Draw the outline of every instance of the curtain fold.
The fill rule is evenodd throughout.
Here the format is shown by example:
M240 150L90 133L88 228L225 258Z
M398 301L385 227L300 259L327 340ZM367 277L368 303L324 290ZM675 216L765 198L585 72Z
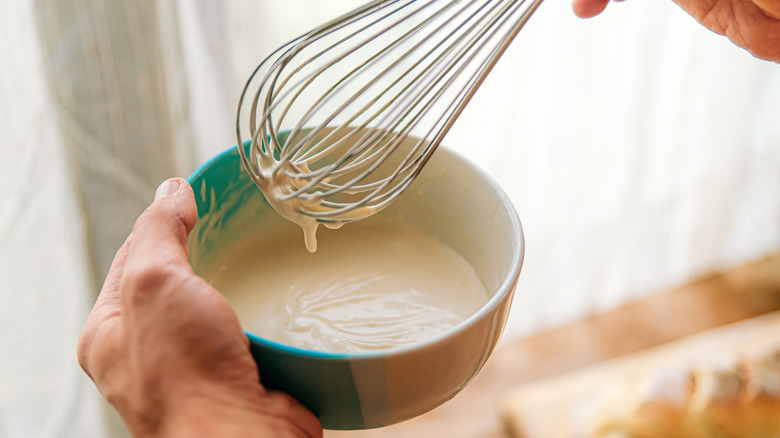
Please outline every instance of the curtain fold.
M2 324L0 339L0 437L103 437L104 433L100 396L76 363L75 353L76 340L94 296L83 224L84 215L76 201L71 169L67 166L63 138L44 73L48 64L37 38L33 3L29 1L11 2L0 2L0 93L0 185L3 189L3 205L0 209L0 317Z
M157 9L154 2L135 2L87 1L65 2L49 0L36 0L34 4L48 82L78 198L83 213L94 283L101 285L115 252L129 233L136 218L152 199L155 187L165 179L191 169L193 164L180 150L188 150L188 146L176 143L170 88L184 88L183 80L169 80L163 55L176 57L178 53L164 52Z

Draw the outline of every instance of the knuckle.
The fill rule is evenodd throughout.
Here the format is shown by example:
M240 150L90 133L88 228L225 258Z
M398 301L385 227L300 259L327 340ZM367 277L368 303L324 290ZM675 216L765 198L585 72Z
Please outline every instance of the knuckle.
M95 383L100 389L106 382L106 375L111 374L111 370L119 363L121 363L120 357L122 356L120 335L115 325L107 324L92 324L88 322L78 341L77 348L77 356L79 364L84 371Z
M78 362L81 368L90 376L89 361L88 363L90 345L93 337L90 331L88 333L86 327L80 336L77 345L77 356Z
M172 274L170 269L166 265L155 264L146 261L140 264L136 264L127 270L124 280L125 286L133 291L143 291L160 287Z
M174 279L178 278L180 269L170 263L158 262L151 260L145 260L139 263L135 263L131 266L127 266L124 277L122 281L122 293L127 295L133 304L142 304L146 302L148 297L155 294L163 289Z

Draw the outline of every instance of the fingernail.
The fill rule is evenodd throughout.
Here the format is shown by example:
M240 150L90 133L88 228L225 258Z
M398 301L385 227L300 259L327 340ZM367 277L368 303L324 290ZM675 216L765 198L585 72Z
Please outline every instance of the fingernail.
M173 194L177 192L180 186L180 182L176 179L168 179L159 185L157 189L155 195L155 200L157 200Z

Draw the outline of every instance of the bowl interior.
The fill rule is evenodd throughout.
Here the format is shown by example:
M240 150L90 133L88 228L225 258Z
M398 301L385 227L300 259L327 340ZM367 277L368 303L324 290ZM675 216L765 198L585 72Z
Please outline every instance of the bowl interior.
M440 148L407 191L391 205L366 221L390 221L407 222L453 248L473 266L491 297L498 293L506 293L507 283L515 272L519 272L523 251L522 231L515 210L503 192L487 175L463 158L445 148ZM255 233L284 232L301 236L299 245L303 245L302 233L296 225L282 218L270 207L241 166L237 151L233 148L222 153L196 171L190 179L196 194L200 219L191 235L191 262L197 274L209 279L214 266L224 255L249 243ZM337 232L349 239L349 223L339 230L326 230L321 228L321 232Z

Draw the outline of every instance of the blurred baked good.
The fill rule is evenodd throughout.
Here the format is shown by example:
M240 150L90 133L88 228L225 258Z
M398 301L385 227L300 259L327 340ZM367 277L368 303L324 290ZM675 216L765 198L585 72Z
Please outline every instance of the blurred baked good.
M653 369L616 385L602 394L592 417L589 436L601 438L780 438L780 345L763 345L759 342L756 346L747 346L736 351L718 353L690 364Z

